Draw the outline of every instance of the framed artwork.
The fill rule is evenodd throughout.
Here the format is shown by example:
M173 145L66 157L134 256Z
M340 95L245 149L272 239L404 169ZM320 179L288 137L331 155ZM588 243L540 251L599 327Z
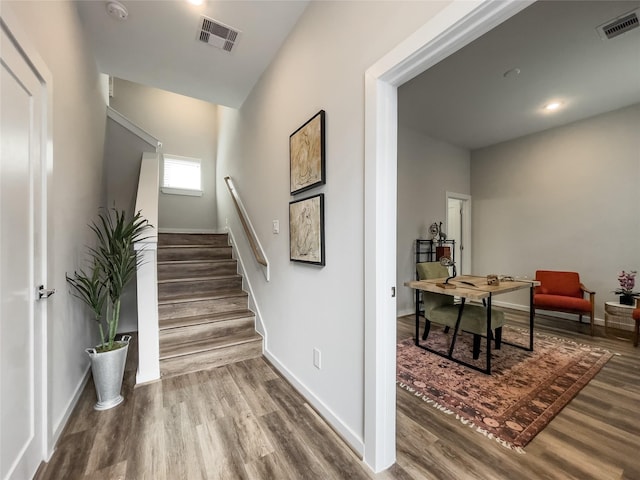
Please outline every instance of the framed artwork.
M300 262L324 266L325 262L324 235L324 194L319 194L314 196L303 199L290 202L289 207L290 258L291 261Z
M293 195L326 183L325 174L325 111L321 110L303 125L290 135L290 193Z

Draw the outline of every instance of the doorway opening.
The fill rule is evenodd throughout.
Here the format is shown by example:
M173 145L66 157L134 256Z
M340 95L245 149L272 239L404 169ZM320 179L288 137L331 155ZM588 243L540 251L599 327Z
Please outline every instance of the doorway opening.
M470 195L447 192L447 211L446 218L447 234L448 238L455 239L454 258L456 263L458 274L471 274L472 270L471 255L472 250L471 231L471 197Z
M397 88L528 6L534 2L495 2L486 0L479 2L455 1L398 46L373 65L365 74L365 239L364 263L365 363L364 448L364 461L375 473L386 469L395 462L396 432L395 416L396 408L395 374L396 364L396 291L397 225Z

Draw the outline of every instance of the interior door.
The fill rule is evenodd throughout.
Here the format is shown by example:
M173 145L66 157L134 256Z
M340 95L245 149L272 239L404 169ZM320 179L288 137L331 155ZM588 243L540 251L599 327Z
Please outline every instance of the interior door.
M0 144L0 400L0 476L3 480L32 478L44 457L43 368L45 342L43 338L45 309L39 302L36 287L45 277L44 246L46 242L43 219L46 215L43 197L46 176L42 174L43 158L45 151L46 90L19 48L8 34L6 24L2 22L0 44Z
M455 248L455 259L458 274L471 274L471 211L471 197L467 195L447 192L447 237L456 241Z

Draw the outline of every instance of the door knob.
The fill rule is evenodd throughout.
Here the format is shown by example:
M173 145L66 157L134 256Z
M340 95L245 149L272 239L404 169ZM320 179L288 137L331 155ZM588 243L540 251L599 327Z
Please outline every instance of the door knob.
M38 299L45 299L49 297L54 294L55 294L56 290L54 289L46 289L45 290L44 285L40 285L37 290L38 294Z

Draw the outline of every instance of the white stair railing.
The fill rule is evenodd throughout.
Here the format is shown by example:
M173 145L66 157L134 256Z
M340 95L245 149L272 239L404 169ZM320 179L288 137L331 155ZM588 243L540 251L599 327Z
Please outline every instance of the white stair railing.
M160 379L159 358L159 331L157 285L157 251L159 172L159 154L146 152L142 156L135 211L140 211L143 217L154 227L143 241L137 242L134 247L141 261L137 271L137 297L139 362L136 378L136 385Z

